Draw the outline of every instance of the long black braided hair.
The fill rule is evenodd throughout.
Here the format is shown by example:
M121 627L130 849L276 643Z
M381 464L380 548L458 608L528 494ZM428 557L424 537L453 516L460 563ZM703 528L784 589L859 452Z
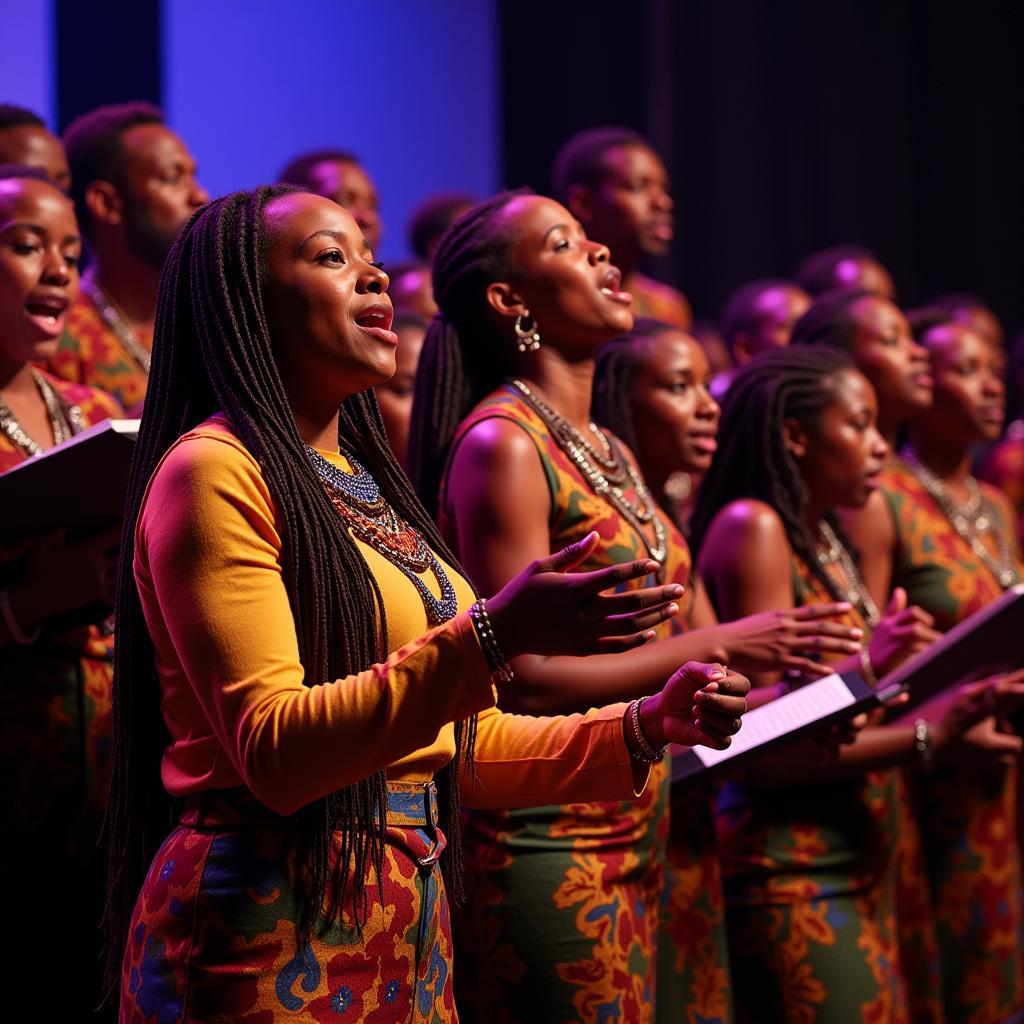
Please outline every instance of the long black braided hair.
M500 221L499 214L512 199L528 193L528 189L501 193L471 209L453 224L439 242L432 266L433 295L440 311L427 330L417 371L408 456L410 476L424 505L435 511L438 507L438 494L447 455L459 425L476 404L512 373L512 346L497 343L485 296L486 285L510 276L514 269L510 251L518 237L515 229Z
M258 463L276 507L282 538L283 578L291 606L307 685L315 685L362 670L388 656L387 625L382 593L308 461L274 357L264 305L265 258L264 207L275 198L301 190L280 186L235 193L207 204L193 215L170 251L161 278L148 392L130 475L122 541L117 604L114 703L114 767L106 824L110 853L106 912L106 996L114 994L132 909L150 860L172 824L171 800L160 784L160 759L168 737L162 718L154 654L133 574L134 531L147 483L164 453L183 434L217 411L225 412L234 431ZM300 845L308 864L308 889L300 895L299 939L305 942L315 926L319 907L326 906L328 922L349 909L358 928L366 918L369 896L359 882L373 866L382 879L386 812L386 785L383 770L306 807L299 814ZM451 566L457 564L389 449L373 390L347 398L340 409L339 432L345 443L374 474L386 499ZM463 894L457 779L461 768L471 769L476 719L456 724L457 757L438 777L442 814L450 844L442 866L455 901ZM331 834L342 834L338 869L329 869ZM348 887L349 865L356 883Z
M856 368L848 352L832 346L789 347L761 353L739 371L729 388L724 401L718 433L719 448L699 490L691 524L691 548L698 553L716 514L732 500L756 498L770 505L779 515L792 549L835 600L846 600L815 557L816 540L803 519L808 493L796 462L784 442L783 420L791 417L812 430L824 410L835 400L837 379L842 372ZM826 519L839 536L844 536L834 516L830 512Z

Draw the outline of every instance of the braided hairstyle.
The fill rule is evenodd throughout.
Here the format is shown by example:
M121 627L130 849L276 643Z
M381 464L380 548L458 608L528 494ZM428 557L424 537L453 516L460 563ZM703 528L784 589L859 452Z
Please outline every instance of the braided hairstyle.
M498 345L485 294L487 284L508 277L515 271L511 251L519 233L498 217L508 203L529 190L504 192L477 205L457 220L441 239L432 264L433 295L440 311L427 331L417 371L408 455L409 474L423 503L432 510L438 509L438 493L448 452L460 423L477 403L512 373L512 345Z
M732 500L756 498L770 505L781 519L792 549L836 601L845 599L815 557L816 540L803 519L808 494L798 466L784 442L783 421L789 417L812 429L823 411L834 401L836 380L842 372L856 368L848 353L832 346L783 348L761 353L739 371L725 396L718 434L719 450L701 485L691 521L691 547L698 552L716 514ZM828 523L842 536L838 523L829 513Z
M636 318L632 330L602 346L596 356L591 409L594 420L624 442L635 453L639 450L632 398L634 374L639 362L638 343L666 333L680 332L678 327L650 317Z
M179 437L218 410L227 415L237 436L257 461L277 509L282 539L282 573L294 620L307 686L363 670L388 655L386 612L378 586L308 460L273 354L264 301L266 239L261 214L269 201L298 189L279 185L228 195L198 210L175 241L162 272L148 392L130 474L119 569L114 700L114 767L106 824L110 849L106 913L106 996L115 992L131 912L148 864L171 824L171 800L159 783L160 758L167 741L153 651L133 573L134 531L148 481L164 453ZM387 799L383 770L304 808L299 814L300 851L308 864L308 886L300 896L299 938L307 941L322 905L330 923L348 906L358 928L367 919L368 895L360 884L348 885L349 865L358 881L374 866L381 885ZM450 564L456 564L388 448L376 398L371 390L346 398L340 409L339 430L344 442L372 472L386 498ZM456 724L457 757L439 776L442 814L455 856L443 867L456 900L461 897L457 778L461 763L470 768L476 719ZM330 871L328 857L333 831L342 833L338 869Z

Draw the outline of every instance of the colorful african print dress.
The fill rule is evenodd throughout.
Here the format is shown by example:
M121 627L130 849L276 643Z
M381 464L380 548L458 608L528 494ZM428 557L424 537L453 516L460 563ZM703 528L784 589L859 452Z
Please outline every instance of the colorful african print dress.
M724 1022L728 1020L728 974L721 886L708 798L695 799L675 829L671 870L665 872L669 829L667 764L656 765L645 795L638 803L586 803L516 811L474 812L466 816L467 902L456 923L457 996L464 1021L519 1021L653 1022L657 1000L658 1020ZM495 417L520 425L536 446L551 497L550 532L552 551L597 531L602 539L581 572L648 556L641 538L606 500L596 495L547 430L546 425L514 390L506 386L482 402L460 426L455 445L476 424ZM683 537L671 526L665 581L689 585L690 555ZM662 636L679 627L674 623L661 626ZM659 956L659 929L667 946ZM453 534L442 513L442 528Z
M939 764L931 775L917 778L917 804L924 840L939 949L946 1020L950 1023L993 1024L1024 1008L1024 894L1017 836L1020 794L1018 769L993 766L986 772L964 771L955 763ZM883 472L882 489L892 513L898 537L892 584L906 588L910 602L930 612L944 631L997 597L1003 590L992 573L953 528L939 506L902 460L896 460ZM1007 538L1013 538L1013 526L1005 521L993 489L982 484L982 492Z
M148 380L148 375L103 318L96 306L83 291L69 309L65 329L56 351L47 364L47 371L64 380L89 386L111 394L123 409L138 416L138 407L145 397ZM151 338L141 338L140 342L147 350L151 344Z
M910 1020L901 972L895 913L899 813L903 802L896 770L875 771L851 780L773 788L755 784L752 774L725 782L719 794L716 819L725 885L731 964L738 1021L753 1023L796 1022L800 1024L847 1024L858 1021L903 1024ZM794 558L794 605L830 602L834 599L800 561ZM846 623L863 628L863 620L851 613Z
M97 845L110 776L113 638L108 630L85 623L56 631L45 629L36 644L0 648L0 793L6 830L0 867L8 883L5 907L19 934L6 955L6 968L12 981L4 997L5 1013L15 1020L48 1019L53 1006L45 992L53 986L54 966L46 951L52 949L54 920L83 947L61 965L61 983L66 995L64 1009L69 1018L85 1019L98 997L95 931L104 873ZM121 413L104 393L43 375L66 402L78 405L88 426ZM22 544L0 553L0 586L17 577L27 546ZM0 432L0 472L13 468L28 456Z
M637 272L633 272L623 286L632 293L634 300L633 308L636 316L652 318L687 331L692 327L693 315L689 301L679 290L666 283L658 281Z
M1009 426L1004 437L992 450L986 459L980 475L982 479L1003 491L1009 498L1016 511L1017 521L1016 525L1019 545L1024 547L1024 419L1015 419Z

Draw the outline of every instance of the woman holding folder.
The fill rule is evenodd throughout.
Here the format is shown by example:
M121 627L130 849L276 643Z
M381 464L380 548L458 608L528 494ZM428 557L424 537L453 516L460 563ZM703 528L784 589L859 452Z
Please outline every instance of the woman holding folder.
M909 421L909 444L887 462L872 500L845 521L862 556L866 583L878 601L899 586L946 631L1024 578L1015 534L1013 509L1003 491L975 480L971 473L971 446L999 438L1005 413L1005 352L977 331L953 321L945 311L924 309L914 314L914 333L899 309L873 298L855 296L843 302L835 300L817 310L807 324L798 325L794 340L849 348L857 362L889 398L886 418L894 441L900 426ZM915 778L916 802L921 821L941 963L941 995L946 1024L978 1020L1001 1020L1024 1004L1024 881L1019 840L1020 818L1019 735L992 715L970 732L957 763L940 764ZM897 399L914 388L926 382L925 400L910 405ZM896 360L887 336L897 338L911 359ZM916 716L924 738L933 725L923 711Z
M31 1016L39 994L52 979L52 964L39 953L52 938L52 922L57 915L74 934L90 935L95 923L100 875L96 847L109 778L113 637L100 624L112 608L119 529L72 541L63 532L30 539L3 537L0 520L0 788L8 838L3 844L2 867L9 884L7 902L20 931L8 957L8 969L18 980L5 1005L15 1017ZM119 412L114 400L92 388L63 382L35 367L55 351L67 312L78 291L81 242L72 204L58 187L34 168L0 166L0 473ZM85 1019L98 998L97 963L87 955L75 957L66 972L68 1014Z
M545 654L629 650L675 610L680 588L670 584L606 597L602 591L652 572L648 558L589 573L567 573L591 552L596 536L528 566L492 598L478 600L389 452L372 388L396 369L388 281L349 214L331 201L284 186L224 197L199 210L180 235L163 271L150 385L131 477L120 584L108 939L110 982L119 986L124 1021L201 1019L446 1021L454 1016L447 887L460 891L459 800L479 806L523 805L543 799L637 798L666 740L727 745L745 707L746 680L713 665L687 664L644 704L616 704L565 718L506 715L495 708L493 678L509 679L508 659L527 651ZM171 796L184 808L168 837Z
M922 755L910 724L866 728L832 766L801 767L775 777L768 762L726 785L719 800L718 823L723 852L732 964L738 992L751 1001L741 1006L740 1020L803 1019L840 1024L852 1019L909 1020L909 1009L896 926L897 848L906 801L895 766ZM701 488L691 526L701 574L720 614L731 617L792 601L809 605L844 597L853 607L850 617L868 639L859 656L835 667L857 669L871 683L936 637L930 615L908 603L900 590L882 611L868 593L834 513L837 507L863 505L875 487L889 449L876 426L877 406L873 388L844 351L792 347L758 356L736 376L724 403L719 435L723 442ZM983 703L972 693L951 701L937 700L931 707L931 751L938 755L983 714ZM779 685L776 675L756 676L757 686Z

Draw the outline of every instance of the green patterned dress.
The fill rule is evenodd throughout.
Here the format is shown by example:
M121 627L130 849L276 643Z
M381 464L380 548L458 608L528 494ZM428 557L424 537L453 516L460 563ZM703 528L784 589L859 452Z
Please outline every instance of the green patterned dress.
M1024 890L1017 839L1020 792L1018 769L993 766L988 772L961 771L956 763L950 763L917 780L917 803L924 839L941 962L945 1017L948 1024L996 1024L1024 1007ZM906 588L910 602L922 606L936 618L937 628L947 630L1003 592L993 573L954 530L940 507L919 482L907 464L897 459L884 471L882 489L891 510L898 537L892 585ZM982 495L1012 545L1013 526L1002 516L995 489L982 483Z
M721 883L708 798L691 797L686 819L674 822L670 869L665 870L670 827L668 769L666 764L656 766L644 796L636 803L593 803L469 814L466 821L467 901L456 922L456 991L463 1022L587 1022L645 1024L657 1020L725 1024L731 1019ZM553 551L598 530L600 544L580 570L587 571L648 556L640 536L607 501L595 494L552 437L544 423L513 389L506 386L485 399L460 426L455 445L475 424L498 417L520 426L535 445L551 493L550 542ZM684 602L692 600L690 551L681 535L667 523L670 540L664 581L688 585ZM442 528L450 538L455 532L442 511ZM679 628L678 622L659 627L663 636ZM659 930L666 941L659 956Z
M755 769L724 784L718 797L716 820L725 884L730 954L738 1020L752 1024L792 1022L799 1024L850 1024L858 1021L901 1024L910 1020L901 968L895 916L898 820L903 803L899 773L894 770L873 771L853 780L770 788L755 783ZM794 603L801 606L834 600L799 560L794 560ZM863 627L863 621L851 613L847 624Z

